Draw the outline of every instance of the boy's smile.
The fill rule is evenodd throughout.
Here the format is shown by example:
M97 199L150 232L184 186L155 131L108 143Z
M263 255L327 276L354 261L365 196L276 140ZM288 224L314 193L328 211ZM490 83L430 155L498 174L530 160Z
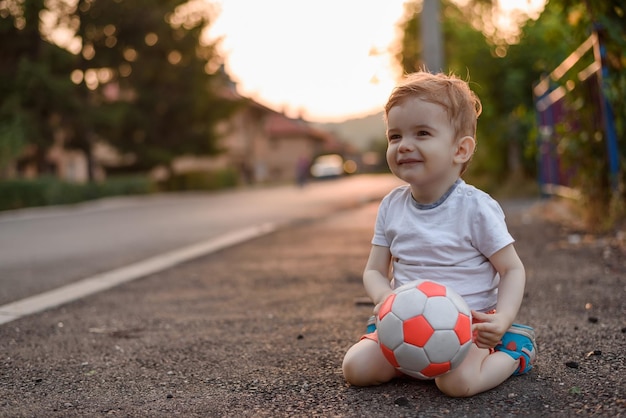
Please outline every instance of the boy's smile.
M402 158L398 160L398 164L400 165L411 164L420 163L424 161L422 159L408 158Z

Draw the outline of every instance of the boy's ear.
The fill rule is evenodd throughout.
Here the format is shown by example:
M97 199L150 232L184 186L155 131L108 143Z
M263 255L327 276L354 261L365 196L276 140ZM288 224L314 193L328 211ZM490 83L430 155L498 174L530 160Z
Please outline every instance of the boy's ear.
M465 136L459 140L454 158L454 162L461 164L465 163L470 160L474 152L476 147L476 143L473 137L469 136Z

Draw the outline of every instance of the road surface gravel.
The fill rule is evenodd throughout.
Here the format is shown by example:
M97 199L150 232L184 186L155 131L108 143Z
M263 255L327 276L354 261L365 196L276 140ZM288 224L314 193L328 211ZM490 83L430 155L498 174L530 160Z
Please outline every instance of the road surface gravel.
M364 294L360 276L369 250L376 204L343 211L320 220L309 220L268 235L52 310L13 321L0 327L0 417L81 417L86 416L161 417L420 417L597 416L618 417L626 415L626 337L625 306L626 249L624 230L597 236L563 220L562 207L553 202L504 202L510 227L528 274L527 290L519 321L536 327L539 354L535 367L529 375L512 378L493 390L468 399L451 399L440 393L432 383L402 379L378 387L356 388L344 383L340 366L345 351L357 340L373 307L357 303Z

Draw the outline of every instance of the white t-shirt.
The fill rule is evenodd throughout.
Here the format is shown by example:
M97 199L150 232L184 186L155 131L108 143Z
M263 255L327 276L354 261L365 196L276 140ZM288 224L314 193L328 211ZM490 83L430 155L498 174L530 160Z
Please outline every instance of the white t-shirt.
M449 286L463 297L471 309L486 312L496 307L499 275L487 258L514 241L507 228L504 214L499 204L487 194L459 179L441 200L431 205L420 205L413 199L408 185L398 187L384 197L379 207L372 244L390 248L392 259L394 288L417 279L431 280Z

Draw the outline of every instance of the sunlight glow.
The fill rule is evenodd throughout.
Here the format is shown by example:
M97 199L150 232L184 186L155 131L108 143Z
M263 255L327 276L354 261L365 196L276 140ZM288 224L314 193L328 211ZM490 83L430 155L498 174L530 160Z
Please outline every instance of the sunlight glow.
M515 0L497 0L499 12L494 23L495 29L499 30L507 43L515 43L519 41L520 25L524 23L528 18L533 19L537 19L544 7L546 0L527 0L523 1Z
M209 32L212 38L223 38L220 51L226 56L226 69L236 83L240 93L293 117L301 116L308 120L322 122L337 121L379 112L402 72L392 58L399 35L397 25L403 18L405 0L268 0L260 2L244 2L240 0L206 0L218 6L220 13ZM536 19L546 0L498 0L500 11L494 17L495 21L485 23L487 29L503 37L504 42L514 43L519 35L518 26L526 15ZM500 56L506 56L506 48L502 46L494 52ZM468 0L456 0L461 5Z
M307 120L323 121L338 120L346 117L378 112L400 74L391 59L390 46L396 36L396 24L402 16L404 0L324 0L310 1L268 0L261 2L245 2L234 0L215 0L222 10L208 34L213 38L224 37L220 49L226 56L226 70L238 84L240 93L293 117L302 116Z
M226 71L236 83L240 94L292 117L302 117L313 122L328 122L369 115L380 111L401 74L401 70L393 58L401 34L397 26L403 19L406 4L416 0L190 0L165 19L175 27L187 27L206 17L211 22L202 43L220 39L217 52L224 58ZM495 16L494 21L484 22L483 29L505 35L504 42L513 43L519 34L517 28L524 15L535 18L539 15L546 0L497 0L501 11ZM94 48L75 36L75 26L79 23L70 21L65 27L53 26L56 20L54 11L46 11L40 16L44 33L58 45L89 60L94 56ZM117 69L123 78L133 72L130 63L136 60L137 52L129 47L123 54L128 62ZM103 78L87 73L72 75L72 81L82 79L93 89ZM112 46L117 42L115 25L111 24L104 28L107 45ZM174 66L182 61L179 51L171 51L167 58ZM155 33L148 33L143 40L148 46L155 45L159 40ZM494 50L498 56L506 56L506 47L503 43ZM213 62L207 64L207 71L215 71L219 63ZM66 4L75 6L77 0L58 0ZM453 0L459 4L467 4L469 0Z

